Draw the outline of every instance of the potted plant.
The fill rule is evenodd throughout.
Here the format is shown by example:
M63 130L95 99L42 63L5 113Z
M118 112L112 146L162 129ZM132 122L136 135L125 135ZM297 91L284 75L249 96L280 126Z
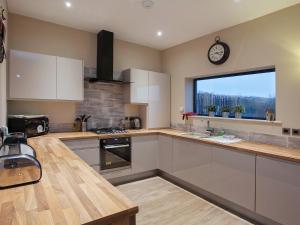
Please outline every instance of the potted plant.
M208 106L208 113L210 117L214 117L216 112L216 106L215 105L212 105Z
M242 105L238 105L234 107L235 118L240 118L238 119L242 118L242 113L244 113L244 107L240 106Z
M268 108L266 111L266 120L269 121L275 121L275 114L272 109Z
M229 116L230 111L230 107L228 106L224 106L221 108L222 116L223 117L224 117L228 118Z

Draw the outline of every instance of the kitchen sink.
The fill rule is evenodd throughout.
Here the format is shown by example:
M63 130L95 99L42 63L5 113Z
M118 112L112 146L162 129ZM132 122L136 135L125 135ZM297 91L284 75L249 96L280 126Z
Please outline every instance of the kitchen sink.
M225 144L229 144L236 143L242 141L242 139L236 137L231 135L215 135L211 136L206 133L194 132L185 132L180 134L186 136L191 136L197 138L214 142L219 143Z
M204 139L214 142L225 144L231 144L236 143L242 141L242 139L236 137L231 135L224 135L220 136L211 136Z
M205 133L193 132L183 132L185 133L181 133L181 135L188 136L192 136L198 138L208 138L209 136L209 135Z

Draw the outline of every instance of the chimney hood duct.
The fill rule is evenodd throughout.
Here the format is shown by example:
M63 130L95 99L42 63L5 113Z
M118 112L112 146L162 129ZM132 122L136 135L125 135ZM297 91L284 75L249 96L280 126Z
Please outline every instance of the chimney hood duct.
M120 80L114 80L113 75L113 46L114 36L113 32L102 30L97 35L97 77L89 80L91 82L96 82L117 83L126 83Z

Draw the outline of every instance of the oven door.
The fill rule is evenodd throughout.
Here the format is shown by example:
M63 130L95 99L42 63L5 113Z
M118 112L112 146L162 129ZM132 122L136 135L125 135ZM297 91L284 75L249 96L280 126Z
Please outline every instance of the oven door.
M116 169L118 168L129 167L131 166L131 148L129 143L125 143L123 144L101 144L100 151L100 159L101 163L100 166L101 170Z

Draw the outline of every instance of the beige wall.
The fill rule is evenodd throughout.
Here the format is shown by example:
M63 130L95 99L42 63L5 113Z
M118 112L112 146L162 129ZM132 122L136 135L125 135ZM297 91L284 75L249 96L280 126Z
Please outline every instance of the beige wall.
M246 23L241 24L191 41L163 51L162 58L163 72L171 74L172 84L172 100L171 117L172 123L183 123L179 114L179 107L186 105L185 96L185 78L192 77L197 77L235 72L271 66L275 65L277 78L276 80L277 92L276 111L277 115L277 119L283 122L283 126L289 127L300 128L300 42L300 4L277 12ZM210 64L207 58L207 52L209 47L214 41L216 35L220 36L222 40L228 43L231 49L231 56L225 64L217 66ZM257 129L263 132L269 133L270 129L263 125ZM247 124L240 124L239 128L246 129L249 127ZM227 123L220 126L231 127L233 123ZM276 133L280 133L280 129L276 129Z
M92 67L96 67L97 36L95 34L71 28L26 17L14 14L9 14L10 20L10 27L8 35L9 39L9 48L21 50L61 56L82 59L85 61L85 66ZM119 40L115 40L114 47L114 71L120 71L132 67L156 71L161 71L161 56L160 51L139 45ZM45 113L49 115L52 122L58 123L62 122L66 123L73 122L75 114L75 104L71 102L37 102L9 101L8 106L8 113L12 114L17 113Z
M6 60L4 60L4 62L0 64L0 127L6 125L6 114L7 110L6 97L6 75L7 67ZM5 9L7 9L6 0L0 0L0 5ZM8 29L7 22L9 20L6 20L5 25L6 25L6 29ZM7 37L6 39L6 43L5 44L7 50ZM7 17L7 14L6 15Z

